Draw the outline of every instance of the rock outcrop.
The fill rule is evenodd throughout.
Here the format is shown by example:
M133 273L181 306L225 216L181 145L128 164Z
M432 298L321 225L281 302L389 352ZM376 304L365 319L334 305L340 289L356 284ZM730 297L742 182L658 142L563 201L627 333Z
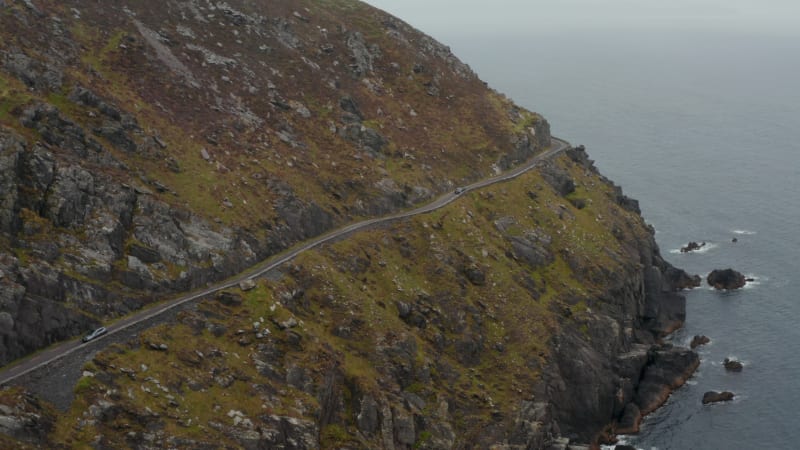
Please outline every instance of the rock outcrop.
M708 343L712 341L707 336L701 335L695 335L692 340L690 344L690 349L694 349L702 345L708 344Z
M741 362L734 359L727 358L723 361L723 365L726 371L735 372L741 372L743 369L743 365Z
M746 285L746 277L742 274L732 269L728 268L729 269L717 270L713 270L707 277L707 281L708 285L713 287L718 290L733 290L741 288Z
M735 397L735 394L731 392L727 391L720 392L714 391L709 391L704 394L702 400L702 404L709 404L732 401Z
M546 398L555 406L553 413L562 435L581 442L596 442L602 430L610 424L616 433L633 433L637 431L641 418L665 402L672 391L685 383L699 365L699 356L691 350L660 343L660 339L681 326L685 317L685 299L675 291L695 284L697 279L674 267L662 259L653 237L649 234L635 251L643 269L623 274L609 275L605 281L608 287L607 301L593 306L593 319L583 331L569 330L556 336L551 345L554 350L553 360L544 373L543 380L537 391L537 398ZM561 171L548 175L546 170L545 178L561 196L568 194L574 189ZM597 172L582 146L567 153L578 166ZM618 192L617 201L623 208L632 204Z
M156 292L166 293L191 289L232 274L255 262L266 254L266 245L242 230L220 229L199 216L154 198L147 188L127 185L99 171L97 166L83 166L72 159L62 159L42 144L31 145L16 133L0 128L0 164L2 168L3 208L0 212L0 230L16 249L16 255L7 247L0 250L0 268L3 272L2 311L7 327L2 330L6 337L0 344L0 365L51 343L80 334L98 325L97 317L115 317L147 304ZM80 149L79 157L87 150L85 134L71 122L54 120L44 133L55 136L52 143ZM311 217L296 221L297 237L309 235L318 229L303 230L307 220L318 222ZM108 283L120 283L120 289L110 289ZM27 261L20 264L20 256Z
M680 252L683 253L688 253L699 250L706 246L706 242L698 243L694 241L690 241L686 246L682 247L681 246Z
M46 407L36 398L17 389L0 391L0 435L4 435L26 444L41 445L49 446L48 434L53 430L56 418L54 411ZM6 441L0 436L0 446L11 448L12 443Z

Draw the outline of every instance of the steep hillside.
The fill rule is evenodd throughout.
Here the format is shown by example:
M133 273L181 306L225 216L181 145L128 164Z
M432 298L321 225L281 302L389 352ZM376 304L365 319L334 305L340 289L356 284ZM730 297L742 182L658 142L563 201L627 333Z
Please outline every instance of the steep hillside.
M0 344L0 363L5 363L54 341L64 339L169 294L205 285L336 225L406 207L515 163L550 143L548 125L540 116L520 109L487 87L445 47L394 18L355 1L140 1L110 6L88 1L33 1L3 2L0 13L0 255L3 340Z
M512 182L468 194L441 211L365 232L302 255L283 271L261 281L254 290L224 292L179 315L174 322L145 331L131 341L113 345L88 362L75 388L76 399L67 413L54 417L48 410L11 413L21 424L9 434L45 446L116 448L432 448L561 448L569 442L592 443L605 434L635 430L642 414L653 410L692 373L699 360L693 352L658 343L661 337L683 323L684 300L671 291L692 281L660 259L650 227L643 223L635 203L597 173L580 148L549 165ZM47 429L47 434L25 431Z
M517 164L551 145L548 122L491 90L443 46L400 21L359 2L347 0L136 1L110 5L91 1L0 0L0 365L157 301L222 279L310 237L357 220L407 208ZM499 449L582 448L637 429L642 416L656 408L689 377L699 361L695 353L661 342L685 320L685 299L676 292L696 281L664 261L636 203L598 172L582 147L572 148L518 178L466 193L442 209L365 230L306 252L245 290L231 289L187 307L169 321L139 332L131 339L113 337L85 346L78 380L51 368L0 392L0 447L81 448L370 448L403 449L495 448ZM66 390L75 400L54 406L29 393ZM96 354L88 347L110 343Z

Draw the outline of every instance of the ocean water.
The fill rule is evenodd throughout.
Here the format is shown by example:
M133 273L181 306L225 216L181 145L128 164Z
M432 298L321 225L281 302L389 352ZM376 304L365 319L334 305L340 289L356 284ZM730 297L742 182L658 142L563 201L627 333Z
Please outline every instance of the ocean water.
M489 84L518 103L545 115L551 123L553 134L584 146L602 172L622 186L626 194L640 200L644 217L657 229L657 240L666 259L690 272L705 276L713 269L732 267L757 280L738 292L716 292L704 286L688 293L686 327L673 336L674 341L687 346L693 334L706 334L712 342L699 349L702 365L689 383L674 394L665 406L645 419L641 434L624 440L643 449L710 449L797 448L800 438L800 198L800 39L721 33L637 31L586 31L501 37L439 36ZM734 402L709 406L700 404L704 391L729 390L736 394ZM743 373L726 373L721 363L728 356L744 361ZM701 253L682 254L677 250L691 240L708 243Z

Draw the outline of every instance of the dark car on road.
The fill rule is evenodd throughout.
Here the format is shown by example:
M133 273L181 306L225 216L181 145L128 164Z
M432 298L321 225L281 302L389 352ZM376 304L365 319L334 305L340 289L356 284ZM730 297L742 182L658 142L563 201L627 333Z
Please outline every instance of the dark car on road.
M82 342L86 343L93 340L106 333L107 329L105 327L101 327L94 330L87 335L82 338Z
M455 189L454 193L457 195L458 195L464 192L465 188L461 187L459 187Z

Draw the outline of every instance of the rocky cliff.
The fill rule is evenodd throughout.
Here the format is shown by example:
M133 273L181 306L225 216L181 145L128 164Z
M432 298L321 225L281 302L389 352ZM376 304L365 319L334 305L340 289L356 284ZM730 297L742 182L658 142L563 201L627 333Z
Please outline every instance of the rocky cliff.
M517 164L550 144L548 122L491 90L443 46L391 16L356 1L140 1L111 7L85 1L0 1L0 335L0 365L169 296L220 280L300 241L346 223L404 208ZM564 448L569 442L590 444L617 432L629 432L691 374L698 361L694 353L662 344L661 339L682 324L686 304L676 291L695 282L663 260L636 203L598 172L580 147L517 179L470 193L442 210L360 233L302 255L252 290L225 292L179 314L173 322L147 330L90 357L74 387L75 401L58 415L16 387L0 396L0 439L43 446L113 448Z
M550 143L547 122L490 90L445 47L396 19L357 2L278 2L144 1L125 6L98 7L92 2L5 1L0 9L0 236L1 312L0 365L154 301L226 277L271 254L342 223L407 207L524 158Z

